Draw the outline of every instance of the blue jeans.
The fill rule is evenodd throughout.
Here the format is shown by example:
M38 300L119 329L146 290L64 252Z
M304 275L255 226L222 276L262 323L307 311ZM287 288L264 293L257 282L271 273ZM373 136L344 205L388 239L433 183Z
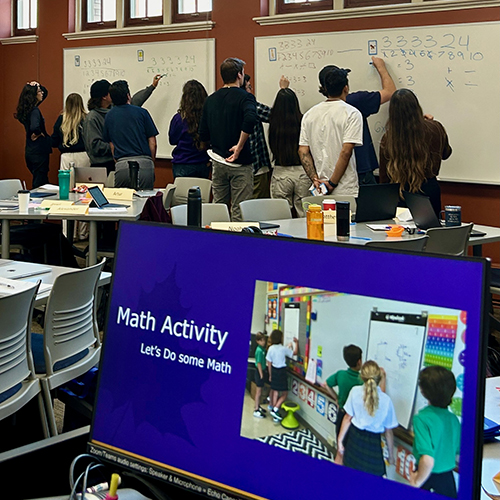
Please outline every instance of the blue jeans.
M210 168L207 163L185 164L177 163L173 163L172 167L174 179L177 177L191 177L204 178L208 179L210 172Z

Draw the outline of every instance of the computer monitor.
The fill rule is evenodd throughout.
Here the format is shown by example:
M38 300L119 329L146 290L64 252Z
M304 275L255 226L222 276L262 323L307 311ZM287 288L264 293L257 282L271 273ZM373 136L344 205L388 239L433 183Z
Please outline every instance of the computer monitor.
M427 406L418 386L419 371L435 364L452 373L457 385L448 411L462 436L454 473L450 471L460 499L478 498L482 447L485 334L488 261L484 259L443 257L261 235L248 235L155 224L122 222L120 229L88 452L109 463L209 498L241 499L348 498L356 491L375 498L417 500L441 497L409 485L408 477L415 465L412 447L415 416ZM338 406L334 394L322 386L332 374L348 368L341 352L350 343L362 349L362 361L375 360L386 372L386 394L392 402L396 421L386 425L394 427L393 464L387 463L389 439L379 440L386 478L336 463ZM284 385L276 395L280 396L288 389L280 417L274 422L269 410L263 419L254 415L257 392L251 334L282 330L284 344L298 345L296 356L289 350ZM264 383L260 403L266 409L265 398L268 386ZM356 457L365 461L367 455L358 450Z

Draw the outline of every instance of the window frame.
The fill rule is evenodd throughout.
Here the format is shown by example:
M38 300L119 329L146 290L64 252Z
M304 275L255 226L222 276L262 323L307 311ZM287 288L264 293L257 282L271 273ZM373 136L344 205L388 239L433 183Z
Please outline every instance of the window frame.
M178 12L179 0L171 0L171 23L173 24L189 22L194 22L202 20L206 20L208 21L212 19L213 3L212 4L212 10L208 12L198 12L194 13L182 14ZM197 6L198 4L198 0L195 0Z
M305 2L299 3L290 3L286 4L284 0L276 0L276 14L287 14L296 13L311 12L329 10L333 10L334 6L334 0L322 0L311 2L306 0Z
M397 5L401 4L412 3L412 0L344 0L344 9L352 8L367 7L373 7L391 5Z
M37 4L37 11L36 28L18 28L18 6L19 0L15 0L12 4L13 14L12 18L13 24L12 26L13 30L12 31L14 36L24 36L35 35L37 31L38 27L38 0L36 0ZM29 4L30 14L30 20L31 18L31 0L30 0Z
M163 11L164 9L164 5L162 2L162 13L160 16L156 16L140 18L131 18L131 0L124 0L123 4L124 12L124 26L139 26L162 25L164 22L164 15ZM146 9L147 7L147 0L146 1Z
M113 21L108 21L88 22L88 0L81 0L81 31L90 31L98 29L111 29L117 27L117 18ZM100 0L101 6L104 0ZM118 16L118 11L116 16Z

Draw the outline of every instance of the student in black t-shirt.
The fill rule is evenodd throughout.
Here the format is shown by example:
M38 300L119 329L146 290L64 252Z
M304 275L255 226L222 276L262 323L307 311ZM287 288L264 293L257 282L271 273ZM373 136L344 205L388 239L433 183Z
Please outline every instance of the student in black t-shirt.
M244 61L234 58L228 58L221 65L220 72L225 85L207 98L204 105L199 129L200 141L209 143L211 148L208 153L213 163L212 184L214 203L220 203L231 204L231 216L233 221L242 221L239 203L253 197L253 160L249 145L248 136L252 133L257 122L256 101L253 95L240 88L244 81Z

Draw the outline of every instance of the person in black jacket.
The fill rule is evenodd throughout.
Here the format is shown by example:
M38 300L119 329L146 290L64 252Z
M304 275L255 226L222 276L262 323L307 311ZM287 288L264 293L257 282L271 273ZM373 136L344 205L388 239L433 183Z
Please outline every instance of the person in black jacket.
M25 157L27 166L33 176L33 180L32 187L35 188L48 183L49 160L52 150L50 136L48 136L45 127L45 121L39 109L39 105L44 101L48 94L47 89L34 80L25 84L21 92L18 103L15 118L20 121L25 128L26 136Z

